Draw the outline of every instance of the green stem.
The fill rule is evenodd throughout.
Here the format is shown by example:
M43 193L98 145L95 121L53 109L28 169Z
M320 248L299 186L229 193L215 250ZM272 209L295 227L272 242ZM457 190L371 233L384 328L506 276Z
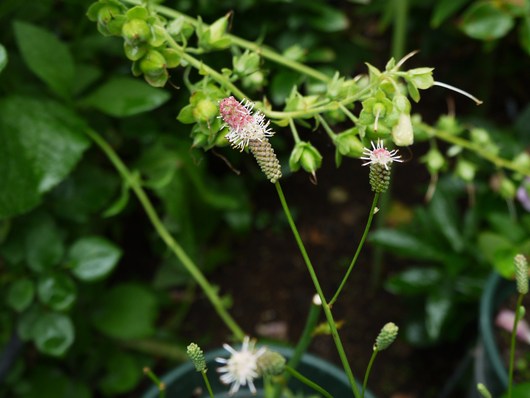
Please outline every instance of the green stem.
M312 335L318 321L321 310L321 306L316 304L312 303L309 311L303 331L294 350L293 354L286 365L290 366L292 368L296 368L299 363L301 358L303 354L307 349L312 339ZM274 389L273 398L278 398L280 395L282 386L279 382L275 384ZM286 381L289 379L286 377Z
M323 117L319 114L318 113L315 117L323 127L326 132L332 141L333 141L336 136L337 136L327 123Z
M165 395L165 390L166 386L165 385L156 375L151 369L147 367L143 369L145 375L149 377L156 386L158 388L159 392L159 398L165 398L166 394Z
M489 161L498 167L512 170L526 176L530 176L530 169L526 168L508 160L500 157L490 152L485 151L482 146L473 143L463 138L454 135L450 133L438 130L432 126L422 125L422 127L430 134L442 140L462 147L472 151L481 157Z
M344 277L335 294L329 303L330 307L335 303L337 299L345 285L348 278L354 267L367 237L373 218L379 197L380 193L376 192L373 199L368 219L362 236L354 256Z
M322 395L327 398L333 398L332 395L320 386L314 382L307 378L297 371L289 366L286 366L286 371L290 373L293 377L297 378L297 379Z
M208 281L200 270L174 238L170 234L160 219L148 197L138 181L128 169L110 145L96 132L88 128L85 132L103 151L122 177L129 185L136 195L151 223L160 237L179 260L199 285L213 306L219 316L238 340L242 340L245 334L235 321L226 310L214 288Z
M392 57L397 60L401 59L404 56L405 52L406 35L408 14L408 0L395 0L393 5L395 8L394 21L392 39Z
M368 379L371 371L372 366L374 362L378 352L377 350L373 350L369 363L366 370L365 375L363 382L362 392L361 394L362 398L364 398L365 393Z
M207 376L206 371L202 371L201 373L205 384L207 389L210 396L210 398L214 398L214 396L209 380Z
M349 380L355 397L360 398L360 394L343 346L330 308L326 301L321 287L315 271L293 219L281 187L280 183L276 182L275 184L280 201L285 214L297 244L305 263L317 293L321 299L322 305L330 331L343 366L345 372Z
M296 143L300 142L300 138L298 134L294 120L291 117L289 120L289 124L291 132L292 132L293 138L295 142Z
M509 376L507 396L508 398L512 398L513 373L514 369L514 363L515 349L517 326L520 320L521 316L520 308L522 304L524 294L519 294L518 297L515 314L515 318L511 336L510 353L509 368L509 372L508 376Z

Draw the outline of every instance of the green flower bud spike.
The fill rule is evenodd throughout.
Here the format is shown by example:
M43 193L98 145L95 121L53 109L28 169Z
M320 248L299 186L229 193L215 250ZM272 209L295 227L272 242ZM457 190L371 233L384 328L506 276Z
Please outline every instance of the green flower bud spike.
M519 254L514 257L515 272L515 276L517 287L518 292L523 295L528 293L528 265L527 260L524 255Z
M233 97L229 97L222 100L219 105L220 116L229 128L229 132L226 136L232 147L242 150L248 147L256 159L261 169L266 176L272 183L275 183L282 177L280 164L268 139L273 134L272 130L268 127L270 123L261 112L257 111L252 113L253 105L250 101L239 102Z
M399 328L394 323L390 322L384 325L376 339L376 342L373 348L377 352L384 350L390 346L395 340L398 334Z
M200 347L196 344L195 343L191 343L187 348L187 354L190 359L194 365L198 373L199 372L205 372L206 370L206 364L204 354Z
M286 359L279 353L274 351L266 350L257 360L257 365L259 374L265 376L278 376L284 372L286 363Z
M369 178L371 187L374 192L379 193L385 192L388 188L390 181L390 165L394 162L402 162L400 155L397 155L397 150L390 151L383 146L382 140L378 140L377 145L372 142L372 149L364 147L362 159L367 161L362 165L370 165L370 171Z

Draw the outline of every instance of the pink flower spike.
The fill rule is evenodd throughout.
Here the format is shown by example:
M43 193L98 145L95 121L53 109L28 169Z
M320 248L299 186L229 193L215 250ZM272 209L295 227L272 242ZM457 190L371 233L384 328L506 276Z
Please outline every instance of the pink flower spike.
M372 149L365 147L363 150L363 155L365 155L360 158L367 161L362 166L374 164L379 164L384 166L386 170L388 170L388 166L394 162L402 162L401 156L397 154L399 152L396 150L392 150L390 151L384 147L382 139L378 139L376 144L372 141L371 143Z
M515 314L512 310L502 309L498 314L495 320L495 324L508 332L512 332L515 320ZM517 338L526 343L530 344L530 327L528 323L525 319L520 319L517 326L516 334Z
M270 123L261 112L257 111L252 112L255 105L246 99L239 103L233 96L220 100L219 106L220 116L229 128L229 132L226 136L232 147L243 150L248 146L250 141L254 140L261 141L273 135L272 130L268 127Z

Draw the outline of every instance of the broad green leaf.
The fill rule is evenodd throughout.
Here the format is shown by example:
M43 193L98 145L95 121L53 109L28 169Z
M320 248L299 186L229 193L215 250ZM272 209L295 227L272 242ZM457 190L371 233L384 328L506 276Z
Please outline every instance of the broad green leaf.
M102 237L96 236L92 236L79 239L70 248L68 254L68 259L72 268L72 273L79 279L85 281L92 281L104 278L114 269L122 255L121 249L113 243Z
M85 123L67 108L53 101L19 96L11 96L0 100L0 168L2 179L2 188L0 192L0 219L22 214L39 204L42 194L48 191L69 174L90 144L82 132L86 127Z
M446 19L450 17L460 9L460 8L471 0L439 0L434 3L434 8L433 13L431 19L431 26L435 28L439 27Z
M157 313L157 302L155 296L144 286L133 284L121 284L108 291L100 297L99 304L92 314L92 322L97 330L110 337L120 339L131 339L148 337L154 333L154 324Z
M8 62L8 57L7 52L5 48L1 43L0 46L0 74L6 66Z
M392 276L386 282L385 287L390 291L395 294L411 296L424 294L438 284L442 278L441 272L438 268L428 267L421 268L411 268Z
M432 246L429 242L423 241L418 237L403 231L387 229L380 229L369 235L369 240L374 243L401 255L416 259L432 260L441 261L444 257L445 254L437 248Z
M514 385L512 390L511 393L511 398L528 398L530 393L530 382L522 382L515 385ZM500 398L509 398L508 393L504 393Z
M8 288L7 295L7 304L13 309L18 312L25 310L32 302L34 297L35 289L34 284L31 280L27 278L15 280Z
M17 328L18 335L22 341L28 341L33 339L35 332L35 326L38 320L43 314L39 307L33 304L28 310L23 312L18 319Z
M465 243L462 238L457 221L457 215L454 203L449 195L445 194L443 190L438 190L433 197L429 208L429 212L439 229L448 241L454 251L458 253L462 251Z
M433 293L428 296L425 309L426 312L425 325L427 333L430 339L437 340L440 336L445 322L451 310L452 302L450 292L444 290L436 289Z
M102 112L115 117L125 117L152 110L160 106L169 100L170 96L169 92L152 87L136 79L128 77L113 77L82 100L82 104L94 107Z
M50 216L46 214L37 214L29 219L29 221L25 227L27 230L25 238L25 246L26 260L29 267L36 272L42 272L53 267L58 265L64 254L63 236L61 231Z
M326 3L310 2L305 2L304 5L309 8L315 14L309 18L308 23L314 28L324 32L336 32L344 30L349 26L349 20L343 11Z
M38 297L41 302L52 309L58 311L64 311L70 308L73 304L76 298L76 286L72 279L66 275L57 273L59 274L48 275L43 277L38 281L37 288Z
M109 396L128 392L136 386L143 376L142 367L132 355L121 352L117 352L106 359L106 373L100 383L100 388L105 394Z
M521 46L527 54L528 55L530 55L530 16L525 16L520 23L519 28L519 39Z
M56 93L65 98L71 96L74 79L75 70L73 58L67 46L59 40L56 36L40 27L24 22L15 22L14 27L16 39L19 48L23 58L28 67Z
M65 315L57 313L44 313L39 316L34 325L35 329L33 333L33 339L39 351L46 354L54 356L60 356L65 353L74 341L75 336L73 324L69 317Z
M463 16L462 23L462 28L466 35L479 40L492 40L500 38L504 36L511 30L514 25L514 18L496 2L492 1L486 1L484 2L475 2L467 9Z

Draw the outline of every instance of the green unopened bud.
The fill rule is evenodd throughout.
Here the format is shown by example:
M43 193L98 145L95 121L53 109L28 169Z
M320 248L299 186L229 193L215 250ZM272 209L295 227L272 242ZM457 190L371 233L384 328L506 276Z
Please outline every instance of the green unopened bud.
M518 307L517 311L518 315L517 313L519 319L523 319L526 313L526 310L524 306L522 305Z
M151 18L149 22L150 22L150 26L151 32L148 42L152 47L159 47L163 45L166 41L166 31L163 25L157 20Z
M499 192L501 196L505 199L509 200L514 198L516 195L517 189L515 185L512 180L504 176L502 176L500 181L499 188Z
M205 372L206 370L206 364L204 354L200 347L196 344L195 343L191 343L187 348L187 354L190 359L198 372Z
M426 165L430 173L436 173L443 169L446 163L445 159L441 152L436 148L432 147L421 159Z
M193 24L187 21L183 16L180 16L170 22L167 26L167 31L175 40L180 42L188 39L193 33L195 29Z
M124 41L124 52L127 58L132 61L136 61L140 59L146 55L149 49L148 45L144 44L135 45L131 44L126 41Z
M398 120L397 124L392 128L392 139L396 146L408 146L412 144L414 139L414 134L410 114L406 113L401 113Z
M105 5L97 10L97 26L98 30L102 35L107 36L117 36L121 35L122 27L125 21L125 17L122 13L120 7L112 5Z
M517 291L521 294L528 294L528 265L526 257L521 254L519 254L514 257L515 272L515 276L517 287Z
M281 374L285 371L286 359L282 355L277 352L267 350L262 355L258 357L257 361L258 373L262 376L276 376Z
M481 383L478 383L477 386L477 390L481 395L484 398L492 398L491 394L485 385Z
M133 45L137 45L146 42L150 35L150 29L148 25L144 20L138 19L133 19L128 21L123 25L122 30L122 35L126 43Z
M362 143L358 137L358 129L352 128L334 136L333 141L338 151L341 155L356 158L360 157L362 155L364 147Z
M196 31L200 47L207 50L227 48L231 42L230 38L226 35L229 19L232 13L228 13L223 17L218 19L211 25L207 27L200 21Z
M305 171L314 175L316 170L321 166L322 161L322 157L318 150L308 142L304 142L300 141L295 146L291 154L289 161L289 166L292 171L298 171L302 167Z
M475 176L477 168L475 164L461 157L458 160L455 170L455 172L460 178L466 182L472 182Z
M259 55L254 52L249 52L247 49L243 54L233 57L232 64L233 62L233 68L234 72L241 76L245 76L255 72L259 69L260 59Z
M398 334L399 328L394 323L390 322L384 325L376 339L376 342L373 348L376 351L381 351L389 347L395 340Z

